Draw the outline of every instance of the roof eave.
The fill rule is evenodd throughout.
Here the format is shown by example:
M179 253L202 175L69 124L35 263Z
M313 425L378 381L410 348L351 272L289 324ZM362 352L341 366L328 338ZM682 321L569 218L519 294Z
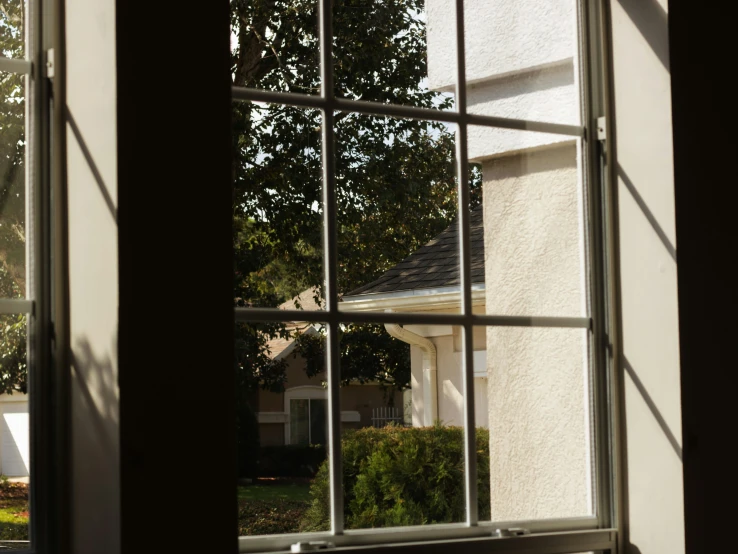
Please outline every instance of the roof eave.
M346 312L366 312L391 310L401 312L432 311L454 309L458 309L461 302L460 286L453 286L429 289L418 289L385 293L380 293L350 296L344 296L339 305L339 310ZM484 283L474 283L472 287L472 305L485 305L485 290Z

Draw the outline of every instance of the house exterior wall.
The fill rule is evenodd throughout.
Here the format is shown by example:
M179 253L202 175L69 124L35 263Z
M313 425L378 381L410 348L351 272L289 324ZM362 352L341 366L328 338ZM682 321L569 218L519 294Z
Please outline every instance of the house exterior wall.
M582 330L573 330L489 327L487 331L487 357L491 476L493 521L583 516L591 513L591 487L588 420L586 336ZM487 313L499 315L581 316L583 307L581 228L576 149L573 144L496 159L483 164Z
M372 425L372 408L386 407L391 401L400 409L403 405L403 392L390 393L389 390L384 391L379 385L373 384L358 385L347 385L341 388L341 410L343 414L342 429L355 429ZM287 418L285 408L285 392L277 393L260 390L258 395L256 412L260 413L285 414L282 421L259 422L260 442L261 446L286 445L285 421ZM324 373L309 378L305 372L305 360L300 356L290 356L286 359L287 365L287 380L285 386L287 391L296 387L321 387L326 378ZM354 420L358 414L358 421Z
M463 359L460 328L440 325L407 325L408 330L429 339L436 346L437 365L436 374L437 382L438 406L437 421L444 425L455 426L463 426ZM474 389L475 395L475 416L476 426L488 428L486 357L486 338L485 331L482 327L474 329L475 369ZM411 419L413 427L420 427L425 425L424 386L421 347L411 346ZM476 313L484 313L484 306L478 305L472 310ZM432 310L433 313L444 313L440 310Z
M28 402L28 395L17 392L11 395L5 394L0 395L0 473L8 477L29 477L30 465L30 444Z
M586 336L580 331L514 328L488 328L486 339L487 402L489 430L493 521L590 515L592 509L587 387ZM497 315L581 316L584 312L583 234L581 193L576 144L568 137L510 130L469 127L469 160L482 164L485 241L485 269L486 313ZM568 124L579 124L577 61L576 3L569 0L466 0L466 55L469 112L481 114ZM442 0L427 1L429 84L437 90L451 91L455 78L455 60L453 3ZM455 388L449 378L448 394L455 397Z

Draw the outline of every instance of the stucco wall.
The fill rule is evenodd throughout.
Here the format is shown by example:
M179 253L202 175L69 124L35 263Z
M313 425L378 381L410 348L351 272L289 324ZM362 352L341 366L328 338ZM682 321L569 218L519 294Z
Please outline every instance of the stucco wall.
M579 330L538 329L490 327L487 331L487 359L492 501L492 520L503 520L582 516L590 513L591 498L587 400L586 334ZM509 156L484 164L485 277L487 290L487 313L502 315L578 316L582 314L583 291L582 280L581 206L575 145L567 145L523 155Z
M575 47L575 3L570 0L497 0L465 0L465 12L467 81L474 82L516 72L532 67L545 66L573 57ZM455 31L453 23L455 16L454 3L446 0L425 0L428 25L428 72L430 87L438 89L450 89L455 83L456 61L454 43Z

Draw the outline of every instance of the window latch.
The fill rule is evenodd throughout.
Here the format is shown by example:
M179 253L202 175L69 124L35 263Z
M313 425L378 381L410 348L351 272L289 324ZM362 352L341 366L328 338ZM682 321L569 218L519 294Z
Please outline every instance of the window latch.
M606 123L606 117L602 116L597 118L597 139L600 141L605 141L606 139L607 128Z
M496 529L495 534L498 537L512 537L526 535L530 535L530 530L526 528L518 527L511 527L513 528L500 529Z
M303 541L291 545L291 553L313 552L314 551L335 548L335 546L333 543L326 541Z
M47 50L46 55L45 72L45 76L50 79L53 79L54 75L54 67L55 69L54 60L54 50L55 49L51 48Z

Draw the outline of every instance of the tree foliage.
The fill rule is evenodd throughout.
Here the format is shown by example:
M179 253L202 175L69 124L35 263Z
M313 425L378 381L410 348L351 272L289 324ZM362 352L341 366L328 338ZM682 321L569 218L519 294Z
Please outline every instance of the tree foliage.
M23 77L15 74L0 72L0 298L23 298L26 291L25 260L26 233L25 226L25 174L24 152L25 144L24 121L25 102L24 98ZM25 315L0 315L0 393L25 392L27 371L26 354L26 326ZM24 58L23 32L23 2L0 0L0 55L12 58Z
M245 305L274 307L311 287L323 294L321 175L321 112L271 104L233 102L234 246L236 253L234 296ZM453 130L441 123L338 112L335 116L338 274L339 293L346 293L378 277L447 227L457 214ZM348 98L437 109L452 108L452 98L426 88L426 40L422 0L336 0L333 4L335 94ZM232 0L232 78L235 85L285 92L317 94L320 90L317 8L315 0ZM343 330L342 376L360 381L378 379L402 388L409 383L409 354L378 327L351 325ZM260 385L271 389L277 380L266 376L270 369L265 352L267 340L284 332L280 325L244 325L240 329L253 351L240 350L237 371L259 376ZM478 202L480 175L476 168L472 175L473 201ZM315 350L317 338L306 338L301 346Z

